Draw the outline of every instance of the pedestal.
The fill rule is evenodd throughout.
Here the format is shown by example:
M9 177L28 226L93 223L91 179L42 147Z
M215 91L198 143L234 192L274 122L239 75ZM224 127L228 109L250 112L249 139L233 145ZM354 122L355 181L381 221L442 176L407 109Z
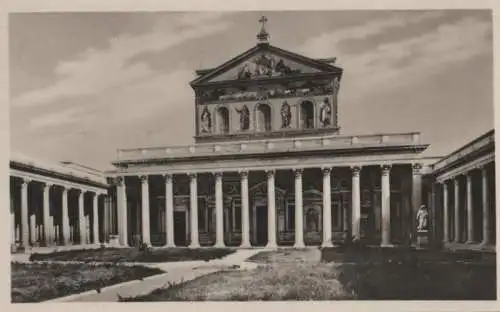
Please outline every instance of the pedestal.
M427 231L417 231L416 236L416 248L419 249L427 249L429 246L429 232Z

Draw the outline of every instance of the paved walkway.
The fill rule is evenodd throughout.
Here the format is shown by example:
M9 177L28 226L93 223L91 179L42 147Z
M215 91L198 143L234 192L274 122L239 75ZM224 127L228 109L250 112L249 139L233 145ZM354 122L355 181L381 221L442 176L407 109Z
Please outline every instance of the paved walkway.
M167 273L150 277L140 281L131 281L105 288L100 294L93 290L82 294L53 300L50 302L117 302L120 297L134 297L147 294L156 289L169 286L169 284L175 284L192 280L199 277L225 269L253 269L259 265L255 263L245 262L245 260L257 253L261 252L263 249L241 249L221 259L217 259L206 262L202 261L171 262L157 263L135 263L133 264L159 268L163 270ZM133 263L121 263L125 265L130 265Z

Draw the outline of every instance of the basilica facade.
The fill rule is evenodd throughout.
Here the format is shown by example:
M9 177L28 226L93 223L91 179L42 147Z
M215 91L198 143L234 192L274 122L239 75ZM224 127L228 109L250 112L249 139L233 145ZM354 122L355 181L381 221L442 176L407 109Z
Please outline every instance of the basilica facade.
M117 228L120 243L128 245L140 242L148 245L183 246L265 246L292 245L298 247L309 245L331 246L338 241L365 240L384 246L409 243L414 236L416 211L422 204L425 183L422 179L434 159L420 157L426 147L417 132L350 135L341 133L338 118L338 100L343 70L335 64L335 58L313 59L270 45L264 26L257 36L258 42L254 47L214 68L198 70L196 79L190 83L194 93L196 127L194 144L186 146L173 146L119 150L114 172L110 173L114 185L112 197L116 198Z

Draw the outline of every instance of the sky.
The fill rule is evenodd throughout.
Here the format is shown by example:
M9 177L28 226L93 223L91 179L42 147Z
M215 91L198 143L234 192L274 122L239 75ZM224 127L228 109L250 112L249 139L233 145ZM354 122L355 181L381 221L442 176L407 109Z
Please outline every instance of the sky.
M249 12L244 12L80 13L17 13L9 15L10 108L11 152L54 162L68 160L103 170L112 169L111 161L116 160L116 149L192 144L194 133L194 94L188 83L195 78L195 69L215 67L254 46L260 26L258 20L263 13L268 19L267 27L272 45L313 58L337 57L337 65L344 69L339 95L338 117L342 135L420 131L424 142L430 145L424 156L443 156L493 128L493 66L492 17L490 11L290 11Z

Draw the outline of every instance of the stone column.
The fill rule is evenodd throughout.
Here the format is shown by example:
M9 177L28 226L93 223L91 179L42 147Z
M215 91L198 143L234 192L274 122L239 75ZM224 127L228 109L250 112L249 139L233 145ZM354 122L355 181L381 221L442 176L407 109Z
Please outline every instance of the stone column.
M99 195L98 193L94 193L93 202L93 242L94 244L98 244L99 242L99 226L98 203Z
M351 240L360 240L360 220L361 216L360 193L360 173L362 167L358 166L351 167L352 173L352 199L351 203L352 209L352 227Z
M117 177L117 216L118 220L117 220L119 239L120 245L124 246L128 246L128 227L127 214L128 210L127 203L126 188L125 177Z
M411 229L412 237L412 241L416 244L416 232L417 228L416 219L417 210L419 209L422 204L422 175L421 168L422 170L422 165L418 163L414 163L416 164L412 164L412 206L411 217L412 231Z
M332 240L332 226L331 221L332 217L331 212L331 168L322 168L323 178L323 232L322 247L333 247ZM341 207L338 208L341 209Z
M43 187L43 204L42 208L43 214L43 219L44 239L44 243L46 246L50 244L50 236L51 236L50 232L51 228L50 225L50 190L53 184L49 183L45 183Z
M80 244L85 244L86 240L86 228L85 224L84 207L84 197L85 191L83 190L79 190L78 199L78 212L79 230Z
M483 232L482 236L483 236L481 244L486 245L490 244L490 224L489 220L490 216L489 206L488 189L488 183L487 170L485 166L481 167L482 181L482 214Z
M151 246L150 233L150 215L149 188L148 175L140 176L141 186L141 197L142 203L141 207L142 235L142 243L148 245L146 246Z
M250 238L250 233L249 210L249 205L248 182L248 171L240 171L241 181L241 206L242 212L241 210L242 226L242 239L240 248L247 248L251 247Z
M302 184L302 177L303 169L294 169L295 179L295 241L294 248L303 248L305 247L303 234L304 235L303 217L304 215L303 211Z
M448 243L450 239L449 232L449 212L448 191L448 185L445 180L442 182L443 190L443 243Z
M466 202L467 208L466 206L467 212L467 239L466 243L470 244L474 243L474 219L473 212L472 193L471 178L472 180L471 172L469 172L465 175L466 177Z
M30 179L24 178L21 183L21 242L20 247L25 250L29 245L29 230L28 207L28 186L31 181Z
M458 176L454 178L454 243L458 243L460 239L460 229L459 208L459 183Z
M62 225L63 241L63 245L67 245L69 244L70 234L69 217L68 208L68 189L64 186L63 185L62 196Z
M387 165L383 165L381 168L381 208L382 216L381 220L382 226L382 234L381 247L391 247L390 229L391 225L390 214L391 213L390 208L390 193L391 195L390 186L390 172L391 166Z
M265 173L267 174L267 180L268 214L268 242L266 246L268 248L277 248L276 231L276 222L275 199L275 178L274 180L275 170L269 170Z
M215 247L221 248L224 247L224 218L223 199L222 176L222 172L214 172L215 180L215 187L216 207L215 206L216 213L216 238ZM228 224L225 225L228 226Z
M190 223L191 232L190 230L191 236L191 242L189 246L191 248L199 248L200 246L199 242L198 227L198 206L197 183L197 178L196 174L189 174L190 184L190 217L191 225Z
M165 219L166 231L166 247L175 247L174 230L174 218L173 195L173 178L171 174L166 174L165 177L165 215L166 221Z

